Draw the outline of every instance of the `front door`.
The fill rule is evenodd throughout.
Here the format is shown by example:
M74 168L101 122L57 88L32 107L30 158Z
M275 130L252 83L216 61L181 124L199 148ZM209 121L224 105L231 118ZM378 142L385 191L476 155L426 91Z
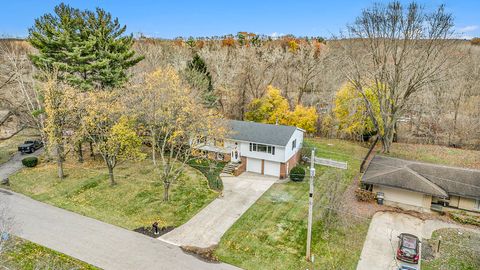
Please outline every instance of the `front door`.
M239 162L240 160L240 155L238 150L237 149L233 149L235 150L232 150L231 155L231 161L234 162Z

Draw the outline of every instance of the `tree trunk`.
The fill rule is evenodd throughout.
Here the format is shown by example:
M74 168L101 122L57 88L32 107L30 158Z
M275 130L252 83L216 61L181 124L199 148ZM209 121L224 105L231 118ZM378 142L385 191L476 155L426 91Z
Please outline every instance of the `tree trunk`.
M64 178L63 161L63 153L62 146L58 145L57 145L56 149L57 153L57 165L58 177L59 179L63 179Z
M152 132L152 138L151 136L152 142L151 140L152 148L152 158L153 164L156 166L157 165L156 160L156 145L157 147L156 137L154 132Z
M116 185L115 179L114 178L113 167L110 165L108 165L109 177L110 181L110 185L112 186Z
M89 143L90 151L90 157L94 158L92 159L95 160L95 156L93 148L93 142L90 141Z
M80 141L78 144L78 162L83 163L84 159L83 158L83 143Z
M169 190L170 184L169 182L165 182L164 180L164 195L163 200L166 202L170 201L169 200Z

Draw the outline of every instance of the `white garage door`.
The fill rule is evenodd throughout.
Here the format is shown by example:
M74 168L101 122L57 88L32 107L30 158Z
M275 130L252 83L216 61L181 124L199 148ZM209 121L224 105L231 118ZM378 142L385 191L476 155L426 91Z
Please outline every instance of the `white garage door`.
M278 162L266 161L265 159L264 164L264 174L273 176L280 177L280 163Z
M247 158L247 166L246 170L250 172L261 173L262 165L262 160L259 159Z

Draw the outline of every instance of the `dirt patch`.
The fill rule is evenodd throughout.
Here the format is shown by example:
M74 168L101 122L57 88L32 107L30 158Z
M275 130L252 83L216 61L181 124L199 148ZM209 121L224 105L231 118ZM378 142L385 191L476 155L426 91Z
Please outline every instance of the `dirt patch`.
M194 256L204 261L209 262L219 262L218 258L214 255L214 252L218 245L212 245L212 246L205 248L196 247L192 246L181 246L181 249L186 253Z
M163 227L159 228L159 233L157 234L155 234L152 227L142 227L135 229L134 230L134 231L148 236L153 238L157 238L171 231L176 228L173 226L166 226L168 227Z
M431 260L435 258L435 256L434 251L432 246L428 241L427 239L423 239L421 247L422 251L421 252L422 260Z

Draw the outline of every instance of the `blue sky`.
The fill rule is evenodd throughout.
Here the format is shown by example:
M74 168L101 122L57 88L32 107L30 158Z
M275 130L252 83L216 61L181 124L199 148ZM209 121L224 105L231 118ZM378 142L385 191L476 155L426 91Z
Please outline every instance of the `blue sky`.
M82 9L93 9L100 6L119 19L122 24L126 24L128 33L144 33L145 35L166 38L173 38L179 36L204 36L221 35L243 31L253 32L258 34L275 35L287 34L329 37L333 34L337 34L348 23L353 22L362 9L369 6L374 2L386 2L384 1L348 0L256 0L210 0L186 1L139 0L135 1L115 0L65 0L64 2ZM6 36L23 37L28 36L28 29L33 23L35 18L52 11L54 6L62 1L46 0L3 0L2 7L0 11L0 35ZM471 37L480 36L480 0L424 0L418 2L431 9L443 3L446 4L447 10L454 14L456 27L463 37Z

